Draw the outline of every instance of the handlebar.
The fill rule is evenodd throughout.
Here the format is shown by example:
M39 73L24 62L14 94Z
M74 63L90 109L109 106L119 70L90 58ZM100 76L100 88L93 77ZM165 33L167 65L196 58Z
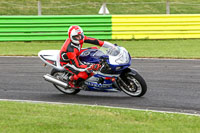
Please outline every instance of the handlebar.
M101 58L100 56L100 64L99 62L100 65L107 64L107 60L110 59L106 56L102 56Z
M99 58L101 59L99 64L103 67L99 70L101 70L101 72L106 72L110 67L107 62L108 59L110 59L106 56L103 56Z

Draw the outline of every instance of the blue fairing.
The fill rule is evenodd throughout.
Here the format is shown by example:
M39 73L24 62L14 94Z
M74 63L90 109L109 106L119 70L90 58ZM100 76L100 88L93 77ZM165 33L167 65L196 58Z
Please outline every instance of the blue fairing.
M115 89L117 88L113 88L113 82L110 80L106 80L104 79L103 84L96 82L98 81L94 82L96 81L90 82L86 80L85 83L88 87L89 91L94 91L109 92L115 92L119 91ZM96 74L92 77L97 79L99 78L105 78L105 77L104 75Z
M99 50L97 49L89 49L81 53L81 56L80 54L79 59L84 63L95 63L95 64L100 62L100 59L101 55L93 55ZM103 56L103 53L102 54Z
M108 77L112 78L114 73L116 75L117 75L122 73L124 69L128 68L131 64L131 58L129 54L129 57L130 61L126 64L114 65L110 64L109 60L107 60L107 64L109 65L109 69L103 68L101 70L101 74L96 74L92 77L95 78L97 80L100 78L104 78L104 80L103 84L99 83L97 82L99 81L94 81L86 80L85 83L88 87L90 92L91 91L96 91L111 92L115 91L113 90L118 91L114 88L113 87L112 83L113 84L111 80L105 80L105 77ZM101 51L97 49L89 49L81 53L81 55L79 57L80 61L84 63L84 64L93 63L97 64L100 63L101 59L101 57L108 57L110 56L106 55ZM102 75L105 74L106 74L106 76ZM114 77L117 78L117 77L118 76Z

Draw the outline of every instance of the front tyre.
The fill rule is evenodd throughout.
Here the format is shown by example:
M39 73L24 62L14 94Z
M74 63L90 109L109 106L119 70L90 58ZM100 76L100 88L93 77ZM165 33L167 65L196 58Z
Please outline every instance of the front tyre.
M53 84L58 90L65 94L72 95L74 95L80 92L80 89L66 88L68 89L59 86L55 84ZM59 71L55 69L52 69L51 74L53 76L58 79L59 79L59 76L60 78L63 73L62 71Z
M145 81L140 74L135 71L132 71L124 73L119 77L118 81L118 85L121 90L125 93L133 97L139 97L143 96L146 92L147 90L147 86Z

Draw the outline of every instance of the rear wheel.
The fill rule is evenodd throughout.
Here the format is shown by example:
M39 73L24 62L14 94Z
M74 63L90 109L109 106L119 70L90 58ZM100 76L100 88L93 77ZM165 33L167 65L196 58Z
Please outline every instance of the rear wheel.
M59 86L55 84L53 84L58 90L65 94L72 95L74 95L80 92L80 89L68 88L64 88ZM60 80L60 78L63 74L64 72L56 70L57 69L52 69L51 74L51 75Z
M125 73L120 76L118 80L118 85L122 91L129 95L133 97L139 97L143 96L146 92L147 90L147 86L145 81L142 77L141 75L136 72L133 73L132 71Z

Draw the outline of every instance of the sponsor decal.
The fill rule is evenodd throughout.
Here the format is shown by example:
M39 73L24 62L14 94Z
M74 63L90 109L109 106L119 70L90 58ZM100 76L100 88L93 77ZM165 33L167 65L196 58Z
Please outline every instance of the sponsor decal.
M92 82L85 82L86 85L94 87L104 88L108 88L112 87L112 84L100 84Z

